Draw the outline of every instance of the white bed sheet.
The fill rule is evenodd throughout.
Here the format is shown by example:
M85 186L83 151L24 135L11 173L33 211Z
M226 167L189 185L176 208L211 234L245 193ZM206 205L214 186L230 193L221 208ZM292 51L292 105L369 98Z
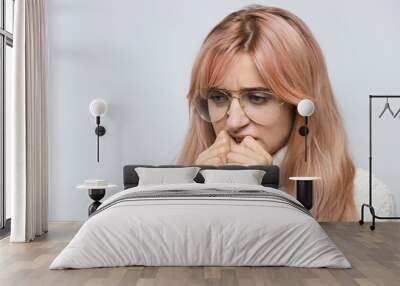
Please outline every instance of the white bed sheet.
M189 198L156 198L120 202L101 211L86 221L71 241L50 265L50 269L106 267L136 265L157 266L278 266L350 268L350 263L327 235L315 219L296 208L287 204L255 198ZM172 190L198 190L213 189L230 191L235 190L263 190L287 197L291 200L297 202L293 197L281 191L263 186L231 184L204 184L193 183L185 184L146 186L135 187L118 193L104 201L99 210L122 196L137 192Z

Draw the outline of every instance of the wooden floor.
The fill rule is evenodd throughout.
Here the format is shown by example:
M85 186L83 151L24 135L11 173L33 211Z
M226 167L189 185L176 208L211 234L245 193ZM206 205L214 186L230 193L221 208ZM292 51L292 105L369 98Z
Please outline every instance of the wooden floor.
M50 223L48 234L31 243L9 243L8 237L0 241L0 286L35 285L138 285L142 286L151 285L165 285L169 286L192 285L300 285L400 285L400 223L392 222L379 222L375 231L370 231L368 225L361 226L355 223L349 224L322 224L329 235L335 242L352 264L353 268L348 270L336 269L314 269L279 267L128 267L75 270L48 270L49 264L73 236L80 227L80 223Z

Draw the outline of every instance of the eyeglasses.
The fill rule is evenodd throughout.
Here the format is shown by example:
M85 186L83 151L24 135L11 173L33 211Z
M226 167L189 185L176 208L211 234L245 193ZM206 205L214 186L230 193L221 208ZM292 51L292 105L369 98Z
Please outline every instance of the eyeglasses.
M262 88L247 88L236 91L232 91L214 87L206 88L198 89L194 104L195 109L203 120L214 123L225 117L229 110L231 103L234 98L238 99L239 103L247 117L256 123L264 125L269 123L280 116L281 106L285 103L274 95L270 89ZM238 96L234 96L233 92L238 93Z

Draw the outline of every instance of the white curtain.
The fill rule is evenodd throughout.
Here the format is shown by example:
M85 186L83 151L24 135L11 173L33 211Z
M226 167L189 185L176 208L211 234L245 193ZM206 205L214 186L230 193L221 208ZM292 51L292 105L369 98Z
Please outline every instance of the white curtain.
M16 0L14 9L15 13L14 24L14 45L13 49L14 55L13 86L10 101L10 110L6 113L8 125L6 136L10 136L9 154L7 163L11 190L11 229L10 242L26 242L30 241L46 232L48 228L48 179L47 106L47 41L45 0Z

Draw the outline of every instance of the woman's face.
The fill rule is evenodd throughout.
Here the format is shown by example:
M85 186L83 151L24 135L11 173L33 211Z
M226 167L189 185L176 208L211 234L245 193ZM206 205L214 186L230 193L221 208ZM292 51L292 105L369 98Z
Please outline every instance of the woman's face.
M268 153L273 154L278 150L285 145L290 134L294 114L294 106L287 103L279 106L280 111L273 117L266 115L262 124L256 123L247 116L241 106L238 100L234 98L231 103L226 116L217 122L213 123L213 127L216 134L225 129L231 137L238 143L246 136L251 136L260 143ZM264 83L259 74L254 63L251 58L247 53L240 53L228 69L226 74L219 88L235 91L245 88L260 88L258 87L268 88Z

